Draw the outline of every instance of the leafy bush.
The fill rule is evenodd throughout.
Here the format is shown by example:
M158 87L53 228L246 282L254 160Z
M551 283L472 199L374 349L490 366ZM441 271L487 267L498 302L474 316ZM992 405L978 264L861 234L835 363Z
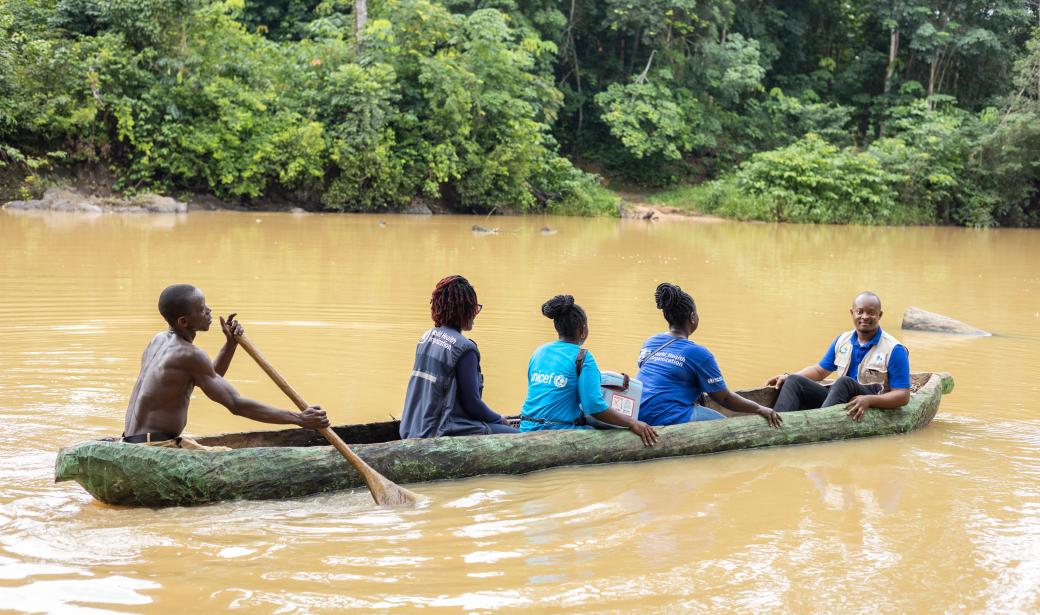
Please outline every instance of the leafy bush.
M897 205L896 193L892 186L899 177L887 171L875 157L849 149L843 150L827 143L817 135L810 134L786 148L757 154L741 166L736 175L737 186L751 194L759 196L768 205L771 219L778 221L824 223L907 223L916 221Z
M595 216L604 216L617 217L620 212L620 199L616 194L602 186L597 177L574 168L568 160L558 158L543 168L542 172L536 180L536 184L547 187L555 187L555 192L538 191L544 198L544 202L526 210L531 211L543 208L547 213L566 215Z
M833 146L814 133L786 147L756 154L729 176L683 191L672 191L660 202L681 201L706 212L743 219L817 223L908 224L946 223L981 227L999 225L1035 226L1040 223L1040 205L1037 194L1040 183L1040 125L1034 112L1008 113L1003 116L990 109L976 116L956 109L932 110L923 102L893 109L889 124L894 136L879 139L864 150Z

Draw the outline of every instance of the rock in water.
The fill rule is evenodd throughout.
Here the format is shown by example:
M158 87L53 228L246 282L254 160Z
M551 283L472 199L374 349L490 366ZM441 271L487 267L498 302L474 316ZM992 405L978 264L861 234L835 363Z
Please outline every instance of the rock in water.
M911 306L904 311L902 323L902 329L940 332L953 334L981 336L989 336L993 334L945 316Z
M490 234L498 234L498 228L490 228L482 226L478 224L474 224L472 227L472 232L479 235Z

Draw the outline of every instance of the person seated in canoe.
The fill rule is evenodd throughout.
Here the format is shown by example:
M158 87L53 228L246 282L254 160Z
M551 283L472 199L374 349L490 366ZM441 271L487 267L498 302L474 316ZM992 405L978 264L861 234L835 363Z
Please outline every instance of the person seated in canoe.
M521 432L548 430L591 428L584 425L583 413L606 423L627 428L642 439L644 446L652 446L658 441L658 433L643 421L636 420L609 408L601 393L601 373L592 354L581 347L589 335L587 316L571 295L556 295L541 306L542 315L552 319L559 338L536 349L529 360L527 395L522 408L520 427Z
M766 384L780 389L774 408L781 412L827 407L844 403L847 414L855 421L861 420L867 408L891 409L901 407L909 402L911 381L907 348L880 327L880 320L883 315L880 298L873 292L865 291L856 296L850 310L854 328L838 335L828 347L822 359L816 364L810 365L793 374L784 374L773 377ZM828 389L819 382L833 373L838 377Z
M482 399L483 377L480 367L480 354L476 343L461 333L472 330L476 317L482 309L473 286L461 275L453 275L440 280L433 291L430 303L434 327L424 333L417 344L412 372L408 384L399 431L402 439L434 437L516 433L517 429L509 425L503 417L489 408Z
M211 311L202 292L193 285L180 284L167 287L160 295L158 309L169 326L168 330L155 335L143 353L141 367L126 413L122 442L199 450L229 450L222 447L206 448L181 434L186 424L190 396L195 386L200 387L207 397L224 406L234 414L267 423L297 425L304 428L316 429L330 426L326 414L319 406L311 406L301 413L282 410L242 396L224 378L238 345L235 336L243 334L243 328L232 313L227 319L219 318L226 341L213 362L194 342L197 332L208 331L212 322Z
M670 283L661 283L655 290L656 308L661 309L669 327L669 331L651 336L644 342L638 358L639 371L636 377L644 385L638 417L652 425L669 425L727 418L722 414L697 403L703 392L722 406L732 411L760 415L772 426L779 429L783 418L772 409L756 403L730 391L713 354L705 347L688 339L699 327L699 317L693 298L678 286Z

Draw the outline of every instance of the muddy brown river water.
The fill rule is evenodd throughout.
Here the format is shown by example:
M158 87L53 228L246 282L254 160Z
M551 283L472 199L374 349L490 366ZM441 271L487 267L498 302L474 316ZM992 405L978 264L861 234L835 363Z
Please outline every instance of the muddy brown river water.
M832 227L684 221L663 223L555 218L385 217L264 214L226 212L163 216L0 213L0 612L247 612L314 613L356 608L379 610L655 612L1038 612L1040 596L1040 231ZM195 508L123 509L101 505L74 483L53 484L54 453L63 445L119 432L143 348L163 324L154 305L165 285L185 281L201 286L216 313L238 312L250 337L308 402L322 404L337 424L399 416L415 343L429 324L429 294L439 277L460 272L474 283L484 308L471 335L480 343L488 404L500 412L516 413L525 393L529 352L556 334L538 306L554 293L571 292L590 315L590 347L602 368L633 373L641 340L666 327L652 300L657 282L675 281L695 296L702 320L694 339L712 349L731 388L744 388L818 360L837 332L851 327L847 307L857 291L872 289L884 300L883 326L907 344L914 371L950 371L957 381L931 425L909 435L618 465L557 469L526 476L495 476L409 486L425 498L415 510L380 510L363 490L271 502L232 502ZM899 331L902 312L909 304L946 314L995 333L990 339ZM197 435L257 427L195 393L187 431ZM243 394L290 407L280 392L241 351L227 376ZM196 340L212 355L224 340L216 327ZM500 227L497 235L474 235L473 223Z

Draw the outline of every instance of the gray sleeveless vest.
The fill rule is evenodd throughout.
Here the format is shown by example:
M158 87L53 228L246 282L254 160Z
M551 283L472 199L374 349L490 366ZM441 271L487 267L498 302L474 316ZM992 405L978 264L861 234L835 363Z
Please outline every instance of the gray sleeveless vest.
M892 352L897 345L903 345L899 340L882 330L882 334L877 344L872 347L862 359L855 378L860 384L867 384L878 383L883 385L883 391L889 391L888 362ZM834 373L834 379L847 375L851 363L851 344L857 333L854 329L840 335L834 344L836 369Z
M455 371L459 358L468 350L478 351L476 344L454 329L443 327L436 327L424 333L417 345L413 367L407 388L400 428L400 435L403 439L436 437L444 434L448 420L457 402L457 381Z

